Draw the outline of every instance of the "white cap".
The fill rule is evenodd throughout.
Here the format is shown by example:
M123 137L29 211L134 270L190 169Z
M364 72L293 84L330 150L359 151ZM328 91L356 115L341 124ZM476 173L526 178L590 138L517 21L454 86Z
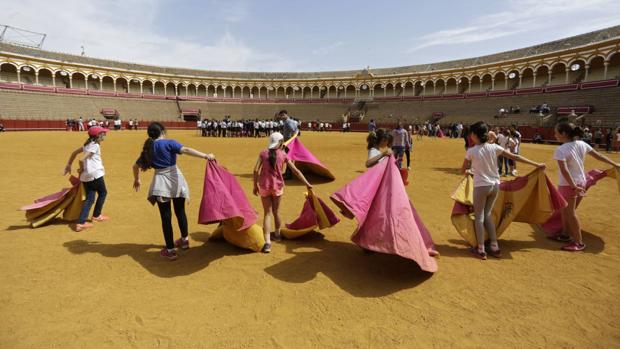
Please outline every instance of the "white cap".
M269 140L269 144L268 148L270 149L274 149L278 147L280 142L281 141L282 141L284 137L283 136L280 132L275 132L271 134Z

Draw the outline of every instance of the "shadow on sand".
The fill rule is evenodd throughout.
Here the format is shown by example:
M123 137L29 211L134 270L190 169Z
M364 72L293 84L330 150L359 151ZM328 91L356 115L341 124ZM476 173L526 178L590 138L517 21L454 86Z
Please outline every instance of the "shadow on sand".
M432 273L423 272L415 262L398 256L379 253L366 253L359 247L351 243L325 240L323 235L319 233L312 233L300 239L283 241L287 252L294 256L266 268L266 272L275 278L290 283L305 283L315 278L318 273L323 273L342 289L352 295L358 297L379 297L388 295L401 290L415 287L431 277Z
M229 244L223 243L208 243L209 234L200 231L190 234L193 239L204 243L198 246L194 246L186 251L179 251L179 259L173 262L169 262L160 256L161 245L124 243L118 244L106 244L81 240L70 241L63 244L72 254L97 253L103 256L112 258L124 256L130 256L150 273L159 277L166 278L189 275L206 268L212 262L226 256L242 255L249 253Z
M511 252L527 252L531 250L540 249L555 251L559 253L569 253L560 250L566 243L559 242L546 238L543 234L532 231L529 235L534 239L529 241L515 240L506 240L499 237L499 244L502 251L502 259L512 259ZM455 239L451 239L447 241L453 245L436 245L436 248L442 256L449 257L460 257L475 258L468 250L470 246L465 240ZM586 231L582 231L583 240L587 247L582 253L598 254L605 250L605 241L598 236ZM495 258L489 258L490 261Z

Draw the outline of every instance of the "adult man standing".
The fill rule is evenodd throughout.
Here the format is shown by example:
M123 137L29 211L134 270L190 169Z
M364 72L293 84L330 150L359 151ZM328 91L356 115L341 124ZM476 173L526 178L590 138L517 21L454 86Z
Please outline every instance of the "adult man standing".
M294 120L288 116L287 110L282 110L278 113L279 119L283 122L282 129L283 141L285 142L296 136L299 132L298 127L298 123ZM287 180L292 178L292 173L288 166L283 176L283 178ZM285 148L285 150L288 154L288 148Z
M83 119L80 115L78 122L78 127L79 131L83 131L85 130L84 127Z

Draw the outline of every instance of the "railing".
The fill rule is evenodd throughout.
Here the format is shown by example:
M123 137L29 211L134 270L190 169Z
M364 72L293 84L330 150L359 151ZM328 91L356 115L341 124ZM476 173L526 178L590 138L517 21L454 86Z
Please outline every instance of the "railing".
M271 104L275 103L282 104L321 104L325 103L346 104L362 101L400 101L423 100L444 100L495 97L560 92L615 87L620 86L620 80L606 80L538 87L476 92L471 92L456 94L444 94L428 96L368 96L352 98L242 98L195 96L176 96L152 94L117 92L105 90L74 89L70 88L35 85L7 82L0 82L0 89L11 90L20 90L33 92L67 94L76 95L87 95L101 97L115 97L160 100L201 101L211 103L238 103L259 104L264 103Z

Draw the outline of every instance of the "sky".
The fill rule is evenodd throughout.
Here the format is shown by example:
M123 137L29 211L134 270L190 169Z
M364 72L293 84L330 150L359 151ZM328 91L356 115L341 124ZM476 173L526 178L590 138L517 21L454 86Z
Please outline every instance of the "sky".
M43 49L80 55L82 45L87 56L153 65L227 71L311 71L356 70L429 63L479 56L538 44L620 24L620 0L468 0L464 1L316 0L303 1L291 0L95 0L0 0L0 25L7 25L46 34Z

